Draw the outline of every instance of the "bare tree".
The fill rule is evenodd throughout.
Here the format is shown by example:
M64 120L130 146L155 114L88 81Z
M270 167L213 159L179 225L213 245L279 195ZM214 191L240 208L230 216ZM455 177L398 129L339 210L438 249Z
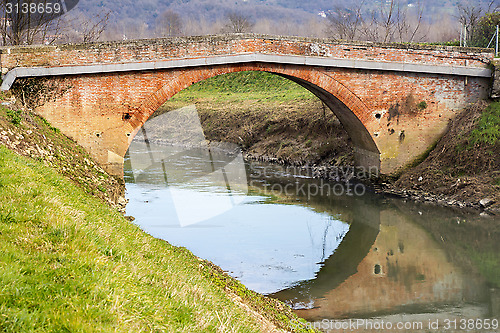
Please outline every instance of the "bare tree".
M62 27L62 23L61 16L65 13L64 8L60 3L48 0L2 0L0 6L0 16L1 20L0 29L1 38L3 45L13 45L43 43L52 43L58 39L59 32ZM69 10L76 4L72 1Z
M394 34L394 28L397 22L396 7L395 0L391 0L388 7L382 0L379 9L379 25L382 30L382 42L387 42L391 41Z
M376 8L368 9L366 0L361 0L350 4L350 7L346 7L337 3L333 10L329 11L328 16L328 21L329 35L337 38L349 40L362 39L370 41L385 42L410 42L414 41L418 33L421 31L423 18L423 7L418 3L410 7L405 3L404 4L397 0L382 1ZM417 11L416 13L410 12L410 8Z
M178 13L170 9L162 13L156 22L157 33L161 36L177 36L182 34L182 30L183 26L182 20Z
M490 0L486 9L486 13L492 13L496 12L500 10L500 2L497 1L499 0Z
M361 27L361 38L368 41L380 41L380 31L378 13L376 10L373 10L364 15L368 17L362 21L364 22Z
M490 0L487 6L484 7L471 4L467 2L462 2L457 5L458 9L458 19L460 23L465 30L465 36L463 36L466 45L471 46L483 46L478 44L478 37L480 22L483 16L498 11L500 6L497 0Z
M101 14L96 15L93 19L87 20L89 19L83 21L80 26L81 31L81 35L84 43L98 41L101 36L106 29L108 24L111 13L109 10L108 12Z
M466 36L464 36L465 45L469 43L466 42L474 39L474 37L476 28L481 17L484 9L478 6L467 3L458 3L458 18L461 25L465 28L465 32Z
M11 25L11 20L7 14L6 11L6 2L4 1L0 1L0 32L2 44L0 45L7 45L9 42L9 33Z
M417 33L421 30L422 26L424 7L422 6L420 1L416 2L418 3L412 5L415 7L416 13L415 17L411 18L409 15L407 7L402 9L400 3L397 4L397 13L396 26L396 41L401 42L411 42L415 41Z
M223 32L230 33L241 33L250 32L254 25L249 18L239 13L235 12L231 12L226 15L227 22L223 28Z
M365 0L355 2L348 8L338 3L335 4L333 10L329 11L327 15L328 21L328 33L333 37L343 40L353 40L357 38L360 27L363 22L363 17L362 12L365 2Z

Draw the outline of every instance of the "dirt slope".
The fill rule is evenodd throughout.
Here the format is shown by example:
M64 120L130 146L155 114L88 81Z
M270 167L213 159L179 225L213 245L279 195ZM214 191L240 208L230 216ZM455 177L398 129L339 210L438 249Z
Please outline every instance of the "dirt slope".
M474 131L476 130L482 114L486 111L487 105L484 101L467 108L456 118L450 123L447 131L424 161L415 167L408 169L392 184L386 187L387 191L407 196L415 197L428 201L434 201L445 204L462 207L485 208L490 212L500 213L500 141L496 139L496 143L477 142L474 138ZM488 132L493 128L495 124L490 124Z

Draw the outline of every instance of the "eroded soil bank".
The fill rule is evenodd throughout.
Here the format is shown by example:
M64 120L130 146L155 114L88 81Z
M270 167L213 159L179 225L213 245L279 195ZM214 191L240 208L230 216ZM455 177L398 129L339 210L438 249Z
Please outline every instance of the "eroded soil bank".
M488 106L487 102L481 102L468 107L450 123L446 132L426 158L420 163L403 171L400 175L383 184L380 188L384 192L412 198L419 200L435 202L445 205L477 208L496 215L500 214L500 103L496 102Z

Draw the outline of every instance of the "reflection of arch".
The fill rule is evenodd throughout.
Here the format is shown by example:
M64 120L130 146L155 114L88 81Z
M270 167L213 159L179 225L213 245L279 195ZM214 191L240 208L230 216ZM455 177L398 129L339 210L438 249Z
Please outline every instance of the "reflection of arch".
M291 288L280 291L269 296L284 300L289 300L295 298L295 302L302 302L306 303L311 299L323 297L327 292L334 289L348 278L356 273L358 266L367 255L374 243L379 233L380 217L380 208L376 203L362 202L370 198L359 198L356 203L357 209L352 210L353 215L349 230L340 244L333 254L329 258L325 260L324 264L313 280L304 281ZM303 295L304 299L299 299L297 295ZM342 206L339 201L338 205Z
M355 148L355 154L358 165L366 167L375 167L379 170L380 164L380 152L365 125L371 117L367 107L360 98L343 85L333 78L320 70L291 65L281 65L260 63L258 64L247 64L225 65L188 69L177 72L176 76L144 101L137 111L137 121L133 122L135 135L139 129L154 112L165 102L177 93L193 84L214 76L243 71L266 71L289 79L299 84L310 91L323 101L336 115L349 134ZM130 144L133 134L129 141Z

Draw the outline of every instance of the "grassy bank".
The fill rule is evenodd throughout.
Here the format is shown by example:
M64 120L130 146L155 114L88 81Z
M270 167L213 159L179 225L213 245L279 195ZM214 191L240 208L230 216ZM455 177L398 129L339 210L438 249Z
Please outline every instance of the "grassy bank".
M149 236L127 220L118 212L114 203L123 191L121 182L106 174L89 156L84 150L43 119L21 108L7 95L1 95L0 99L11 104L0 108L0 332L228 332L276 332L287 331L306 332L290 309L279 302L250 291L209 262L199 259L183 248L178 248Z
M170 101L173 102L195 102L200 100L209 99L215 102L238 102L250 100L259 103L288 102L300 100L305 101L310 101L318 99L313 94L299 85L289 80L274 74L263 72L248 71L246 72L237 72L213 77L195 84L175 95Z
M72 140L61 133L44 119L31 112L24 110L20 104L12 101L10 94L0 93L0 100L4 103L11 103L8 107L0 105L0 143L20 155L28 157L41 162L45 165L54 169L81 187L87 193L98 198L110 205L119 209L124 209L124 191L123 180L110 176L96 163L92 159L86 151Z
M289 309L248 290L207 262L198 259L185 249L175 247L149 236L99 200L88 196L83 190L58 173L39 162L19 156L0 145L0 332L95 332L141 332L219 332L228 331L251 332L274 331L276 325L289 328L294 317Z

